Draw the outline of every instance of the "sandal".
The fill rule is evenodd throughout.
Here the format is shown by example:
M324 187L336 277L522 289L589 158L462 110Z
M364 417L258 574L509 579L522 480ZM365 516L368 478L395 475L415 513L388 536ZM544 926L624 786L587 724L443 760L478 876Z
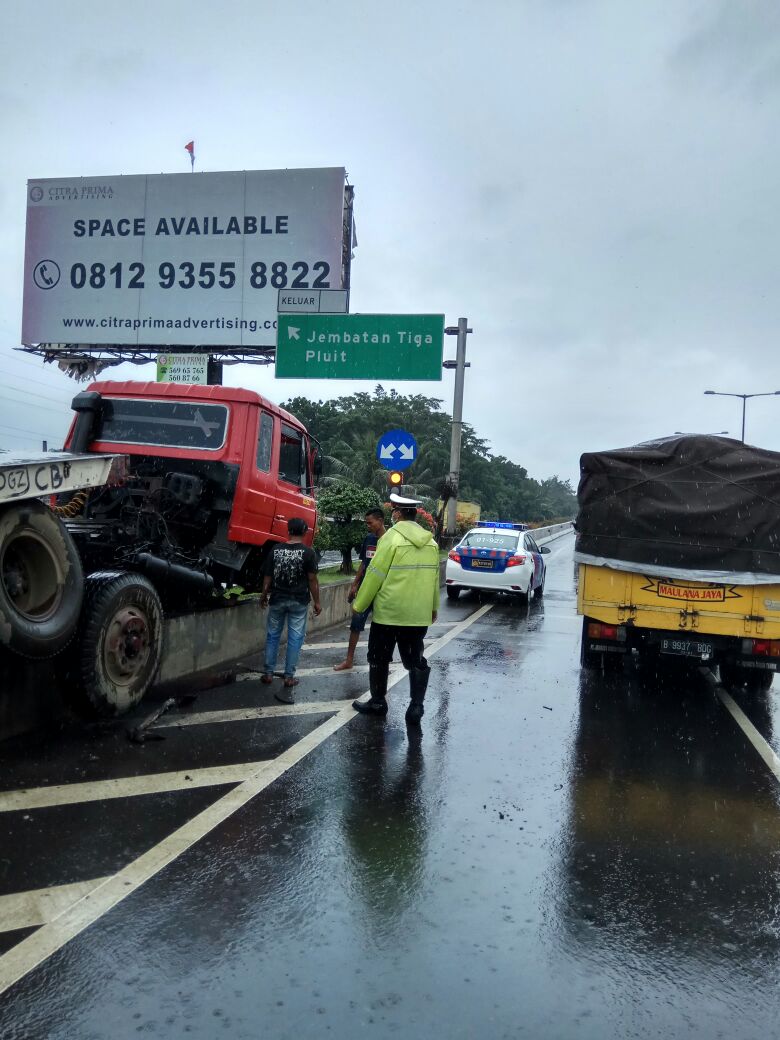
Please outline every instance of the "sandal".
M273 681L273 673L263 673L260 679L261 683L267 685L271 684Z

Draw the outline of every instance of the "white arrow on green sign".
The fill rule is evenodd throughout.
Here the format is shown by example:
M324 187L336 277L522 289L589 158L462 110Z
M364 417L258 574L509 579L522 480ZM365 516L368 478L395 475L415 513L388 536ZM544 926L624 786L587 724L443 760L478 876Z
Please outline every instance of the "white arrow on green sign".
M442 379L444 315L310 314L279 314L278 318L276 361L276 377L287 378L382 379L433 381Z

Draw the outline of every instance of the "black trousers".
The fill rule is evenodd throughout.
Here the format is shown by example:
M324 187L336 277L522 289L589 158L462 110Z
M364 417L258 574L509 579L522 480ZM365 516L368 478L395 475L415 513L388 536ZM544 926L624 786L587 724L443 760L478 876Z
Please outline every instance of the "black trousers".
M423 655L424 647L424 638L427 632L427 627L394 626L384 625L373 620L370 628L367 655L369 665L387 668L391 662L395 646L397 645L404 667L408 670L412 668L427 668L427 661Z

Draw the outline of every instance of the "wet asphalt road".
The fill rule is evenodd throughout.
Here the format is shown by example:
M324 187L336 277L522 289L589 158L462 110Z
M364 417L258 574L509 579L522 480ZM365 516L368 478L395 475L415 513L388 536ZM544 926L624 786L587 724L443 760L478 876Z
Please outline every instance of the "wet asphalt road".
M571 537L552 542L545 600L526 609L496 600L444 602L430 651L433 672L421 738L410 740L405 728L406 679L392 689L388 722L353 716L348 702L366 689L366 672L331 673L347 631L325 634L304 651L295 709L279 706L251 672L161 719L164 741L130 744L124 725L9 742L0 751L0 990L0 1035L6 1040L157 1037L568 1037L751 1037L775 1035L780 1007L780 784L706 680L696 673L580 675ZM777 689L739 703L770 746L779 727Z

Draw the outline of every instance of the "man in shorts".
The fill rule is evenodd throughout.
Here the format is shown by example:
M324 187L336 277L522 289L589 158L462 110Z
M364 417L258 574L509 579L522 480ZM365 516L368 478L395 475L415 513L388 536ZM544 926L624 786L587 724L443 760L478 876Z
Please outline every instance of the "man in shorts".
M348 602L352 603L358 592L368 566L376 552L379 539L385 534L384 513L381 508L374 508L365 513L365 521L368 533L364 539L359 554L360 564L348 594ZM333 670L339 672L353 669L354 655L361 634L365 627L371 606L359 613L353 612L350 627L349 643L345 660L333 666Z

